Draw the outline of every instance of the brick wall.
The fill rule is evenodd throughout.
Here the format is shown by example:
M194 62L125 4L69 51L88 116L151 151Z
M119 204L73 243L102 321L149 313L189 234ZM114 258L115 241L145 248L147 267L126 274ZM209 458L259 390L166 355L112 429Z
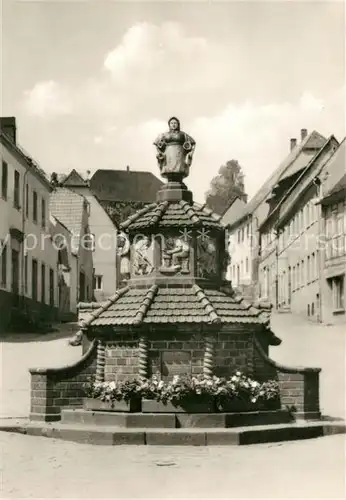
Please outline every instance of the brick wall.
M86 382L89 376L94 374L96 369L96 351L95 342L91 344L88 352L74 365L56 369L44 369L34 368L30 369L31 377L31 399L30 420L51 421L60 419L61 408L66 407L78 407L82 406L83 394L82 384Z
M188 374L197 375L203 373L203 363L205 347L204 334L181 330L177 331L152 333L148 334L149 366L149 376L160 371L163 378L171 378L176 374ZM219 376L227 376L238 370L251 374L253 369L253 349L252 334L225 328L222 331L214 334L215 341L214 373ZM139 367L138 356L138 335L118 334L114 340L105 340L106 348L105 381L134 379L138 374Z
M278 381L280 386L280 402L283 409L291 408L295 413L296 418L314 419L320 417L319 392L319 374L321 370L318 368L297 368L280 365L268 357L268 352L263 349L260 339L255 339L254 347L255 347L254 357L255 361L254 371L254 375L257 380L263 381L272 379Z

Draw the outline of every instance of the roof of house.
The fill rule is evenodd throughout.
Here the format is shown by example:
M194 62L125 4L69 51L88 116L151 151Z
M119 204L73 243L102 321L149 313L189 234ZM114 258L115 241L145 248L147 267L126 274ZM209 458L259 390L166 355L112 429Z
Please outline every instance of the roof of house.
M329 160L327 164L325 165L324 172L327 173L326 178L322 181L323 193L323 197L321 202L325 202L333 195L345 189L346 163L346 138L344 138L339 147L334 154Z
M313 180L320 172L323 169L324 163L319 165L319 170L314 169L312 165L316 165L317 160L327 148L329 144L332 147L337 147L338 143L333 134L325 143L323 147L318 150L310 159L310 160L301 171L300 175L295 180L291 186L287 189L284 195L260 225L261 229L271 219L274 213L280 213L280 218L287 213L303 191L308 188Z
M310 162L312 155L316 153L326 143L327 139L317 132L313 131L291 151L287 157L282 161L278 167L265 182L255 195L243 208L237 220L231 225L233 226L241 222L246 217L252 214L256 209L266 198L270 194L273 187L277 182L285 177L292 175L306 166Z
M49 207L51 214L59 220L72 234L72 236L77 236L81 234L84 209L85 205L87 202L84 197L66 188L62 187L63 188L56 188L51 194Z
M98 169L90 179L90 188L100 201L107 201L142 202L149 203L155 201L157 192L163 184L157 177L150 172L142 171L120 170L114 170Z
M222 216L222 220L223 224L227 225L232 224L235 219L237 220L240 213L244 210L244 206L246 205L246 201L239 196L236 196L231 202L227 209ZM235 203L238 202L237 204Z
M270 317L268 311L263 308L254 306L246 302L241 298L235 298L222 291L211 289L203 289L197 285L193 285L187 288L160 287L154 285L149 288L132 288L128 286L119 290L108 300L102 304L79 304L79 308L90 315L82 326L136 326L143 324L196 323L208 324L219 323L251 323L267 325Z
M23 161L30 171L44 183L49 190L51 189L50 183L45 172L31 156L25 151L23 147L16 142L15 144L11 139L4 131L0 129L0 139L3 144L10 149Z
M83 179L83 178L74 168L62 181L63 186L68 187L83 187L88 185L87 181Z
M196 203L190 204L186 201L181 200L173 202L164 201L157 203L150 204L127 219L121 226L122 229L129 231L156 227L162 229L172 226L179 227L199 227L220 229L224 229L224 225L220 222L221 216L216 214L204 205L200 205Z

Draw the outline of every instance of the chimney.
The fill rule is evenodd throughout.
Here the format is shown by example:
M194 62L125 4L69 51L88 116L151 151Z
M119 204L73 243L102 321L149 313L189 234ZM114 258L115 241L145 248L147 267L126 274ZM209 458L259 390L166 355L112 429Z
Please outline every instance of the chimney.
M291 151L296 147L297 143L297 139L295 138L291 138L290 141L290 149Z
M131 166L127 165L126 170L128 173L130 171L130 167Z
M308 133L307 129L301 129L301 141L302 141L307 137Z
M14 117L1 117L0 120L0 124L1 132L3 132L15 145L16 143L16 118Z

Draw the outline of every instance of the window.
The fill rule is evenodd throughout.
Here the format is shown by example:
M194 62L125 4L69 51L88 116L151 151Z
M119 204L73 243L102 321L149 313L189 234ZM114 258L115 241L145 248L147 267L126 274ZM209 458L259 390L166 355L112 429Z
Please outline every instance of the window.
M334 310L344 310L345 308L344 293L344 276L339 276L332 279L333 302L333 306Z
M241 240L243 243L244 239L244 226L241 231Z
M94 290L98 291L99 290L103 290L103 276L101 275L94 275Z
M45 286L46 282L45 275L45 264L42 263L41 266L41 302L44 303L45 303Z
M33 221L36 222L37 222L38 218L38 199L37 192L35 191L33 191Z
M37 294L38 274L38 265L37 260L33 259L32 262L32 280L31 278L32 286L32 299L36 301L37 301Z
M301 283L300 280L300 265L298 262L297 267L297 278L296 282L297 288L299 288Z
M41 204L41 224L43 229L45 229L46 225L46 204L45 199L42 199Z
M3 199L7 200L8 180L8 166L7 162L3 161L2 162L2 170L1 189L1 195Z
M307 264L306 268L307 274L307 283L309 283L311 278L311 274L310 265L311 265L310 260L310 256L308 256L307 259Z
M296 286L296 268L297 267L293 266L292 279L292 289L295 290Z
M249 271L249 261L248 257L246 257L246 261L245 268L246 266L245 272L248 273Z
M240 230L238 230L238 243L240 243Z
M29 216L29 186L30 185L26 184L25 193L25 210L26 218L30 217Z
M247 238L249 238L250 232L250 224L247 224L246 233Z
M305 263L303 259L301 262L301 286L304 286L305 282Z
M302 209L300 211L301 225L301 229L302 231L305 227L304 214L304 210Z
M49 274L49 302L50 306L54 306L54 270L51 268L50 267Z
M24 260L24 289L26 295L28 292L28 255L25 255Z
M14 197L13 199L14 207L18 209L20 208L20 174L16 169L14 172Z
M1 285L6 288L7 282L7 245L3 245L1 242L0 246L1 256Z

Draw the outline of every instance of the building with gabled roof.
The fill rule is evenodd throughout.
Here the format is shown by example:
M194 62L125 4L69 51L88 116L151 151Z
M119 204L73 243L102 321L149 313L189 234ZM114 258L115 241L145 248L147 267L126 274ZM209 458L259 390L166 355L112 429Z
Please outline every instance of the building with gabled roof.
M83 178L82 175L74 169L60 182L65 188L87 200L89 209L89 226L93 241L93 295L96 300L104 300L113 294L118 284L119 267L117 260L117 227L98 198L91 189L89 180Z
M27 331L40 328L40 323L49 322L56 319L58 311L57 276L57 255L50 239L49 224L49 202L51 187L46 174L38 164L17 141L16 117L5 117L0 119L0 274L0 330L14 329Z
M94 236L95 244L93 257L94 267L94 295L97 300L104 300L114 293L114 289L118 286L121 280L121 274L126 274L126 270L120 268L120 262L117 256L117 237L119 224L138 210L143 209L155 200L157 190L162 186L162 182L150 172L131 171L129 167L125 170L110 170L98 169L90 179L84 179L74 168L61 182L64 187L82 195L88 200L90 208L89 224L91 232Z
M259 227L260 252L259 277L261 296L266 297L278 308L306 315L310 318L317 321L321 321L321 295L319 270L320 248L319 250L320 217L316 202L319 195L321 182L319 178L326 164L338 148L339 144L335 137L331 136L320 150L312 157L307 165L289 178L280 179L272 192L271 197L268 201L269 207L269 214ZM289 185L286 179L291 179Z
M78 302L82 300L91 300L93 297L93 255L94 243L89 226L89 204L86 198L71 190L64 187L55 187L51 195L49 209L51 214L66 227L70 234L71 253L77 257L75 269L71 268L71 274L70 279L73 292L71 299L71 311L75 313Z
M326 324L346 323L345 277L346 271L346 139L344 139L335 153L326 165L321 176L321 194L319 202L321 217L321 233L324 237L321 243L320 256L321 305L322 313L322 319Z
M235 287L239 289L244 295L254 298L260 296L262 292L259 288L259 268L261 245L259 229L280 200L282 195L291 187L316 155L326 143L327 139L315 130L309 134L306 129L302 129L300 143L295 139L290 139L290 151L288 155L273 172L254 196L248 203L243 205L236 218L227 223L228 229L230 253L230 262L227 275ZM269 271L274 275L274 267Z

